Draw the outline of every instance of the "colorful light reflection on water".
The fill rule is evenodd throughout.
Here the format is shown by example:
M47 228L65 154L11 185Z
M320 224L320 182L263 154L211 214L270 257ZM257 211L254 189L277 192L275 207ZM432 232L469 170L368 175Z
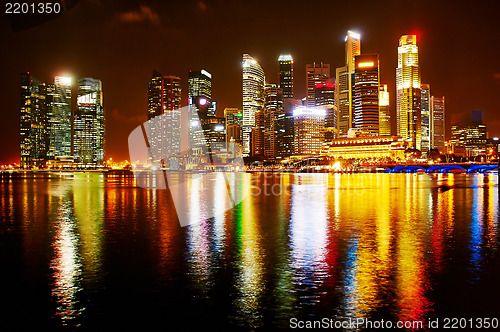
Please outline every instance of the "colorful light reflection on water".
M232 210L225 211L230 199L224 177L213 177L216 200L208 206L198 199L204 183L191 181L186 200L192 218L210 213L216 217L180 227L168 191L136 188L131 178L82 173L69 178L42 178L0 181L0 234L5 282L13 291L5 295L11 305L6 320L10 325L21 326L85 328L126 326L178 322L207 327L211 325L249 328L270 327L288 327L290 318L381 318L393 320L418 320L451 315L490 316L498 311L500 266L498 225L499 209L498 176L491 174L252 174L234 190L252 193Z

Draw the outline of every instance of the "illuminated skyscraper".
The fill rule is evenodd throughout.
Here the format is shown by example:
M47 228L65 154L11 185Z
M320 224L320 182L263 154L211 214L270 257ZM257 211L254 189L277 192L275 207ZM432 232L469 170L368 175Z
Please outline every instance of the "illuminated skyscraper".
M330 141L338 137L337 124L337 109L335 105L335 84L331 78L324 83L320 83L316 84L315 89L315 106L319 106L323 107L326 111L325 124L325 140Z
M432 146L433 138L431 113L430 110L430 97L431 99L430 90L430 84L421 84L421 136L422 134L421 141L421 152L427 153Z
M104 159L104 113L103 106L102 85L100 79L90 78L78 78L78 88L77 107L74 113L73 122L73 154L76 164L82 166L99 166L103 165Z
M243 147L243 155L247 156L251 154L251 142L252 130L255 125L255 114L260 111L263 111L264 101L263 94L263 90L265 82L265 75L262 68L253 57L245 53L243 56L242 68L243 80L243 125L242 129Z
M354 81L355 86L354 91L354 126L357 130L365 133L371 136L379 136L379 63L378 54L364 54L355 56L355 77Z
M243 116L242 111L237 108L225 108L224 113L226 125L226 142L233 142L241 145L242 141L242 135L241 131L242 121Z
M396 103L397 125L397 134L409 142L409 146L417 149L421 149L421 84L417 42L415 35L404 35L399 39L398 56L398 66L396 70L396 90L397 94Z
M330 79L330 65L322 62L318 63L314 62L313 64L306 64L306 81L307 89L306 106L310 107L314 107L316 103L315 98L315 88L317 84L327 83L325 82Z
M360 35L351 31L348 31L345 40L345 57L346 61L344 66L336 69L336 105L338 109L338 127L339 137L347 137L348 132L354 125L354 87L355 65L355 57L361 54Z
M29 73L21 73L21 90L20 111L21 115L20 120L20 144L21 156L20 154L21 167L37 167L42 166L46 160L49 143L49 139L48 116L46 99L47 93L47 85L41 84Z
M265 119L264 110L260 110L255 113L255 123L252 128L251 137L251 150L250 154L253 156L264 156L265 140L265 128L264 123Z
M264 91L264 154L266 158L275 159L278 155L278 144L279 146L278 135L279 129L278 116L283 113L283 90L274 84L266 84Z
M464 121L458 124L452 125L451 130L452 136L450 140L450 144L453 148L460 147L465 148L465 154L470 157L470 156L487 155L487 146L488 142L487 135L487 127L482 121L482 111L472 111L470 119L468 121Z
M204 97L208 100L212 101L212 75L204 69L199 70L201 71L189 71L188 78L188 97Z
M439 97L431 96L430 103L431 132L431 136L432 140L431 145L433 148L437 148L439 151L444 152L445 150L445 97Z
M181 106L181 87L180 78L176 76L165 76L154 70L152 78L148 86L148 119L151 119L162 114L162 120L160 128L151 128L154 132L150 143L153 148L160 153L162 157L166 157L179 154L181 147L181 115L179 110Z
M212 103L212 75L206 70L203 69L199 71L190 71L188 75L188 90L189 134L189 142L188 147L191 153L196 154L201 153L200 149L206 146L207 142L204 136L204 131L208 131L207 126L209 123L204 119L211 116L215 116L215 110ZM205 130L203 127L205 124Z
M52 96L52 113L49 119L50 133L50 141L49 152L48 152L50 159L55 159L58 157L66 157L71 156L72 144L71 105L71 100L72 78L70 77L56 76Z
M388 88L387 84L383 84L380 86L379 97L379 136L391 136L392 134L391 124L389 95Z
M294 129L295 133L294 138L294 154L299 156L318 155L321 153L322 146L324 142L324 128L326 113L325 108L315 107L298 107L294 109Z
M287 98L283 100L283 113L279 114L277 119L278 125L278 131L277 135L279 144L278 145L278 156L281 158L286 158L292 156L294 153L294 119L293 112L296 107L302 106L302 101L299 99Z
M279 65L279 76L280 82L279 86L283 92L283 98L293 98L293 57L289 54L281 54L278 59Z

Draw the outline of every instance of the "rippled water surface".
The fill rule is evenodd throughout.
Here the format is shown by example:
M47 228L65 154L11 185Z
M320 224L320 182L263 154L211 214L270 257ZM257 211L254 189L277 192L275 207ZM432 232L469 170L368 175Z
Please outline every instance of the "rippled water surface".
M0 256L3 306L0 327L23 329L112 329L151 328L167 330L181 323L185 330L215 327L226 327L247 329L289 327L290 319L359 318L398 320L425 320L435 317L500 317L499 200L498 176L494 174L251 174L235 190L251 192L239 205L208 220L198 220L185 227L180 227L169 191L137 188L132 178L90 173L76 173L71 176L48 178L24 178L0 181ZM196 198L196 190L202 190L202 185L193 189L185 202L192 215L206 215L206 209L217 209L218 203L209 207ZM229 197L221 193L220 201Z

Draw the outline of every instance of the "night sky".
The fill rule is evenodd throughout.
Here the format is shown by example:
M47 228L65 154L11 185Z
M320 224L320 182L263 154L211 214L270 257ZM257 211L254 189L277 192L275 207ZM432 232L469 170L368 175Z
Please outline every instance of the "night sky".
M0 164L19 161L19 84L21 72L29 71L42 82L52 83L55 75L87 76L102 79L106 120L106 157L118 160L128 159L127 136L133 129L147 118L147 86L154 68L166 75L179 75L183 81L183 104L187 104L187 75L189 70L207 69L213 76L213 98L218 104L218 111L222 112L225 107L241 107L241 59L243 53L250 53L263 66L268 83L278 83L278 55L289 52L294 56L295 98L305 97L305 65L314 61L329 63L333 69L344 65L344 37L348 29L361 33L361 53L380 53L381 83L388 83L391 96L391 109L395 114L395 74L398 40L402 34L417 34L422 82L431 84L431 94L446 97L448 140L450 124L465 118L472 110L483 110L490 137L500 135L500 26L499 21L500 1L274 1L139 1L83 0L68 12L48 22L16 33L3 13L0 20L1 106L0 136L2 142Z

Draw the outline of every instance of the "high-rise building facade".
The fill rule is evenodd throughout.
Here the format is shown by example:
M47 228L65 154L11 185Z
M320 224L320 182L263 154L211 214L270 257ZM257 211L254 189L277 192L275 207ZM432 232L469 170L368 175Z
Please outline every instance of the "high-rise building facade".
M283 90L274 84L266 84L264 91L264 154L266 158L275 159L278 155L278 149L279 143L278 139L279 125L278 118L280 114L283 114Z
M49 120L50 132L50 144L48 153L50 159L56 159L59 157L67 157L72 155L72 127L71 118L72 114L71 109L72 81L72 77L56 76L54 82L54 87L52 93L52 112Z
M360 34L356 33L352 31L348 31L345 37L345 47L346 63L349 72L353 73L355 70L355 57L361 54Z
M354 90L355 68L355 57L361 53L360 35L351 31L348 31L345 40L345 66L336 69L336 105L338 109L338 129L339 137L347 137L349 131L354 125Z
M298 99L290 98L285 98L283 101L283 113L279 114L277 119L278 125L278 131L277 135L279 144L277 154L278 152L278 158L286 159L294 154L294 118L293 113L294 109L302 105L302 100Z
M205 116L200 119L204 136L204 140L212 149L216 147L216 142L226 142L226 128L225 117L209 116Z
M242 111L237 108L225 108L224 112L226 127L226 142L231 142L236 143L240 145L242 144L242 134L241 130L242 124L242 120L243 116Z
M421 149L421 82L418 55L417 39L415 35L402 35L399 41L398 54L398 66L396 70L396 94L397 134L409 142L409 147L417 149Z
M310 107L314 107L316 103L315 98L315 88L317 84L327 83L325 82L330 79L330 65L322 62L318 63L314 62L313 64L306 64L306 83L307 87L306 106Z
M362 132L370 136L379 136L379 130L379 63L378 54L364 54L355 56L355 60L354 99L354 128L358 131Z
M102 166L104 162L104 132L105 130L102 88L102 84L99 79L83 77L78 79L78 85L77 106L73 118L73 154L76 165L88 167Z
M251 153L251 140L253 127L255 126L255 116L257 112L262 112L264 104L263 91L265 80L265 75L263 69L254 58L247 54L243 54L242 70L243 78L243 110L243 125L242 129L243 151L243 156L249 156Z
M325 140L330 141L338 137L337 124L337 108L335 105L335 84L332 78L323 83L316 84L315 89L315 106L319 106L323 107L326 111L325 124Z
M442 152L446 151L445 150L445 97L439 97L431 96L430 101L431 137L431 147L437 149Z
M189 71L188 76L188 96L193 97L198 97L196 96L204 97L208 100L212 101L212 76L209 72L204 69L197 71Z
M324 140L324 128L326 113L325 109L318 107L298 107L294 109L294 154L299 156L320 155Z
M190 71L188 74L188 99L189 133L189 141L188 148L191 154L198 154L202 152L201 149L207 145L207 141L204 132L209 132L208 128L203 128L204 125L209 127L209 121L205 118L215 116L215 111L213 107L212 96L212 75L207 71L202 69L198 71Z
M387 84L381 84L379 94L379 136L391 136L392 134L391 124L390 105L390 100L389 95L388 88Z
M181 84L179 76L165 76L154 70L152 78L148 85L148 120L158 116L162 116L157 128L151 128L153 133L150 143L151 147L158 153L157 158L161 159L166 157L180 154L181 146L181 115L179 110L181 106Z
M47 94L47 86L38 82L29 72L21 74L20 127L20 159L21 167L39 167L43 166L47 158L49 143L48 112L48 105L46 100Z
M289 54L281 54L278 59L279 65L279 86L283 92L283 98L293 98L293 57Z
M265 116L263 108L255 113L255 123L252 128L251 137L251 148L250 155L255 156L264 156L265 144Z
M430 112L431 105L430 84L421 84L421 151L426 154L432 147L433 138L432 127L431 110Z
M482 111L471 111L471 117L468 121L464 121L458 124L452 125L451 130L452 136L450 140L450 144L453 148L460 147L465 149L466 156L471 157L475 156L486 155L488 142L487 135L487 127L482 121Z

